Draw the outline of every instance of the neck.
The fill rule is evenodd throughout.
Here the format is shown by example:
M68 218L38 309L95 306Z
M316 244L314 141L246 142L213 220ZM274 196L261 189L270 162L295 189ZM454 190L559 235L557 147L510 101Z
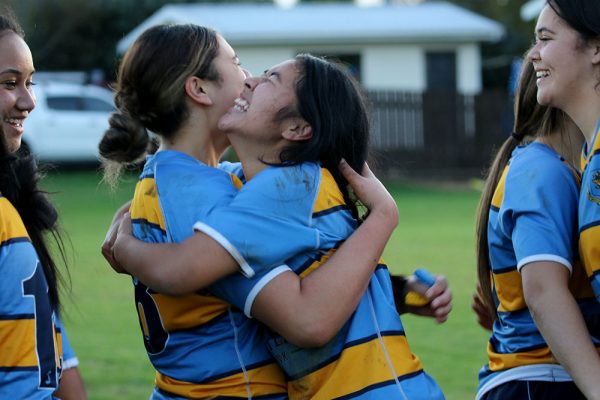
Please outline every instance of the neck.
M267 145L263 142L250 141L241 136L230 135L229 138L234 149L241 163L246 180L250 180L257 174L268 167L268 164L276 164L280 163L279 155L280 153L279 146Z
M600 118L600 94L594 87L591 92L583 95L578 100L580 101L571 101L571 105L568 109L564 107L564 110L572 119L582 132L588 145L590 146L596 132L597 123Z
M219 132L215 134L211 134L205 127L192 126L188 124L176 132L171 140L162 140L160 150L175 150L189 155L209 166L216 167L223 153L229 145L226 136Z

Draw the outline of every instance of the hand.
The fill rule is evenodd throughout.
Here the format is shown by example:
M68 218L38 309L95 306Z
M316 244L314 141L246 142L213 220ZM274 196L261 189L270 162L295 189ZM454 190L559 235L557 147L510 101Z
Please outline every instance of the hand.
M124 271L120 266L114 257L114 253L113 250L115 241L117 236L117 232L125 214L129 209L132 201L128 201L116 211L101 247L101 253L111 266L116 272L123 273Z
M406 305L405 311L418 315L434 317L438 323L442 323L446 321L452 308L452 293L444 276L438 275L435 276L436 281L433 286L429 287L422 283L413 275L407 277L406 290L415 292L420 294L429 300L428 304L421 306L412 306Z
M133 236L132 229L132 224L130 212L126 212L123 216L118 227L111 251L114 264L110 264L116 272L128 274L129 273L120 261L124 258L122 252L126 247L129 240L138 240Z
M360 201L372 212L380 212L385 214L391 221L396 226L398 222L398 211L396 203L392 196L372 172L366 163L364 165L360 174L354 171L343 158L339 165L340 171L349 184Z
M482 290L478 282L477 286L476 291L473 295L473 301L471 305L472 310L476 313L479 325L485 329L491 331L493 327L494 317L490 313L483 300L482 294Z

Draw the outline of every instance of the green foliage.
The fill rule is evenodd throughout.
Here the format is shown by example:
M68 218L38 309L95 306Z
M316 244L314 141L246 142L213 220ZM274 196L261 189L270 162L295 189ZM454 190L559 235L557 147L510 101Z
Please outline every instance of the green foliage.
M104 261L99 250L114 211L132 196L135 176L128 175L118 191L110 194L105 185L99 184L100 174L96 172L59 172L49 174L45 182L46 189L57 193L53 196L73 245L73 260L71 264L72 295L64 298L67 314L65 323L75 350L80 360L80 367L91 399L98 400L147 398L153 385L154 374L144 350L133 302L132 286L129 277L115 274ZM418 267L426 267L432 272L446 274L454 294L454 309L448 322L440 326L428 318L404 316L403 320L412 349L422 360L426 369L441 385L448 399L463 399L474 398L477 382L477 371L485 361L486 334L477 324L469 306L475 280L474 237L474 213L479 193L468 189L453 189L389 183L388 186L397 200L400 211L400 223L383 256L393 272L408 274Z

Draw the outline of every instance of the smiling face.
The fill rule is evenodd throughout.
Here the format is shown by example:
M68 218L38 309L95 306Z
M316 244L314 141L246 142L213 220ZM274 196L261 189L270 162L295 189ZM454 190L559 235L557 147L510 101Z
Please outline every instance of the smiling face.
M213 64L219 75L219 82L215 82L211 95L211 99L213 102L214 113L216 117L215 123L222 116L233 106L235 100L243 89L245 80L249 74L241 67L239 59L230 45L219 34L218 38L219 46L217 57L213 60Z
M21 144L21 138L24 132L23 125L24 120L35 106L35 97L33 93L31 80L34 70L31 52L22 38L13 32L0 32L0 110L2 131L9 151L13 152L18 150Z
M244 90L236 100L234 106L219 120L219 128L229 134L237 134L254 137L259 141L271 141L281 139L284 123L288 118L296 115L295 110L296 95L295 93L296 83L299 77L299 71L294 60L288 60L269 69L263 75L246 79Z
M537 77L537 99L540 104L556 107L568 112L576 105L578 99L585 90L595 85L597 80L593 59L593 47L582 40L577 32L568 25L550 6L546 5L539 17L535 29L536 43L528 53L528 57L533 63Z

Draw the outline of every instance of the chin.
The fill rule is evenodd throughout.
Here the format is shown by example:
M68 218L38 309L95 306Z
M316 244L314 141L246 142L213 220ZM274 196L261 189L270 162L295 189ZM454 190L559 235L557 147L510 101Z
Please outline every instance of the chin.
M537 97L537 101L539 105L546 106L552 106L551 97L539 91L538 90Z

